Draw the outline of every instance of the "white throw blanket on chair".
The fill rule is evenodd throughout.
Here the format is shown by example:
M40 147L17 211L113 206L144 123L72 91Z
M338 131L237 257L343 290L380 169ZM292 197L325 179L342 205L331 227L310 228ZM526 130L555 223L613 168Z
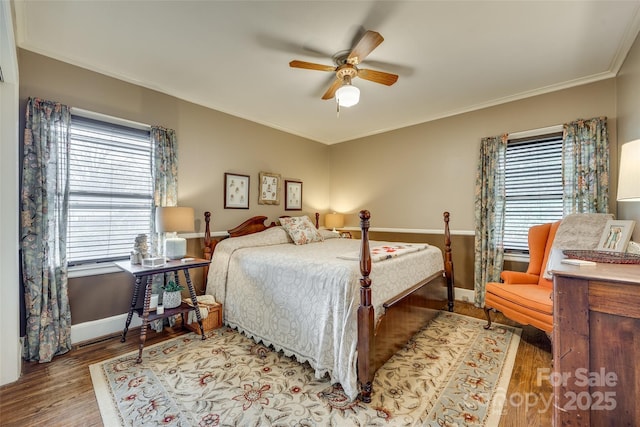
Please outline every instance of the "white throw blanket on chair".
M553 244L544 273L544 277L550 281L552 277L551 271L559 267L562 260L566 258L562 250L596 250L604 229L608 220L614 219L612 214L592 213L577 213L566 216L562 221L558 229L554 238Z

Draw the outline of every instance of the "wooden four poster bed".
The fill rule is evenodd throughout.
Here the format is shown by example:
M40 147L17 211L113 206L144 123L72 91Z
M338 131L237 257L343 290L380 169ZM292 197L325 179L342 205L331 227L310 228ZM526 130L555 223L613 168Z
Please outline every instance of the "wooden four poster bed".
M379 243L394 243L369 241L370 212L363 209L360 213L361 240L333 239L325 229L325 246L332 254L332 259L319 259L307 254L304 266L316 264L312 279L298 277L300 266L297 258L291 258L286 270L278 271L268 292L263 290L270 285L260 282L247 290L239 279L233 283L226 283L235 267L245 269L244 281L264 281L281 259L287 260L288 253L275 255L270 249L283 246L286 251L310 251L311 245L293 245L290 236L287 245L264 243L249 247L240 243L252 238L283 239L275 223L266 226L264 216L253 217L227 232L230 238L212 240L210 228L211 213L205 212L205 258L213 261L205 270L206 291L223 304L225 316L224 323L241 331L255 340L297 358L301 362L308 361L319 377L328 372L333 381L341 383L346 394L351 398L359 397L365 404L371 401L372 383L376 370L381 366L442 309L453 311L454 281L448 211L444 213L444 257L441 250L430 245L402 244L411 247L422 246L414 252L400 256L372 257L371 252L377 253ZM382 287L373 286L379 294L387 290L386 283L403 281L406 274L422 275L401 290L377 302L372 291L372 262L377 263L373 273L381 272L375 279L385 278L382 272L387 265L421 259L429 251L437 253L436 269L431 265L422 272L421 267L396 265L391 281L387 279ZM348 272L349 282L330 283L341 295L336 299L331 298L322 306L324 296L334 291L325 288L325 283L311 284L317 276L329 271L333 264ZM311 341L327 339L328 347L314 354L315 348L308 349L300 336L289 339L290 329L295 329L305 322L314 322L303 336ZM352 257L336 256L338 241L350 248ZM288 321L280 320L299 307L303 307L296 317ZM266 311L269 316L276 316L267 321L253 319L260 315L259 310ZM279 326L285 338L275 338L269 334ZM263 261L251 253L259 251L271 259ZM442 296L446 287L446 305L433 298ZM322 358L327 354L334 364L323 364ZM292 276L290 288L284 289L288 276ZM255 298L250 296L253 291L261 294ZM319 214L316 214L315 225L317 230ZM381 311L376 315L375 304ZM331 271L328 280L334 281ZM239 317L238 313L244 313L246 317ZM348 301L340 302L340 296Z

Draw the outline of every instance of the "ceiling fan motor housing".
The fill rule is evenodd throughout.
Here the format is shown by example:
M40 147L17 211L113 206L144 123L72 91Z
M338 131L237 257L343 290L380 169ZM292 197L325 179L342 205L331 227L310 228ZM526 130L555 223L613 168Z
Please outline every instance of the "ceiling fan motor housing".
M349 64L345 64L338 67L336 71L336 75L338 79L342 80L346 84L351 84L351 80L356 77L358 72L357 68L353 65Z

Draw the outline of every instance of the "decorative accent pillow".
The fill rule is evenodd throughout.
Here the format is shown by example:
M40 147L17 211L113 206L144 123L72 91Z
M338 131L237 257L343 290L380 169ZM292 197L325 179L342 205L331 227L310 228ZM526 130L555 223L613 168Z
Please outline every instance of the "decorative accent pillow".
M280 222L283 227L296 245L300 245L315 242L320 242L324 240L323 236L319 232L312 223L308 216L301 216L299 217L281 217Z

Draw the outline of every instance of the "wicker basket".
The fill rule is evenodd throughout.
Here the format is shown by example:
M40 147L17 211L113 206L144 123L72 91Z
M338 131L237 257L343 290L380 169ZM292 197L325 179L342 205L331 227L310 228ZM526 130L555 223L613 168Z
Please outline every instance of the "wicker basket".
M207 303L199 303L199 307L206 307L208 311L208 316L202 320L203 327L205 332L215 329L222 326L222 304L218 303L209 304ZM201 334L200 328L197 321L193 321L195 322L185 324L186 328L198 334Z
M563 252L568 258L584 260L602 263L625 264L640 264L640 255L626 252L615 252L591 250L564 250Z

